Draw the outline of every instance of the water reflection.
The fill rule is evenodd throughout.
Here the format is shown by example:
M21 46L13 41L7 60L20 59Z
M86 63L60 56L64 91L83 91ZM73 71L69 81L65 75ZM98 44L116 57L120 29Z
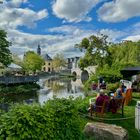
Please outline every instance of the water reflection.
M73 96L75 98L80 96L83 98L84 98L83 87L83 85L80 79L70 79L54 77L48 77L43 79L43 78L39 80L38 84L42 87L41 88L38 92L34 91L34 90L28 93L19 94L15 93L4 94L0 93L0 109L2 109L4 108L4 104L19 103L26 103L31 104L29 103L37 102L41 104L42 104L50 99L53 99L54 97L61 98L69 98L69 96Z
M75 98L80 96L80 97L84 98L83 87L83 85L80 79L77 79L73 81L72 79L64 79L64 78L62 79L54 77L53 78L47 79L45 80L43 86L44 84L44 88L39 90L38 99L39 103L43 104L45 102L50 99L53 99L54 97L61 98L69 98L71 96Z

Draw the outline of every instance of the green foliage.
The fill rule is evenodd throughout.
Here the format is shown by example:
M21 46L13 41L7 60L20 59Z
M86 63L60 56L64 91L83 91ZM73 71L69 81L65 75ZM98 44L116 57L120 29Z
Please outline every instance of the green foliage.
M122 75L121 75L119 70L108 67L103 67L103 69L100 69L98 73L98 76L102 76L103 77L105 81L113 83L118 81L123 78Z
M120 73L121 69L125 68L126 67L138 66L140 63L140 55L139 57L140 50L139 43L137 42L125 42L123 43L118 44L114 44L110 46L109 45L109 50L110 58L112 59L107 60L105 64L102 66L98 65L98 67L96 71L96 77L102 76L106 82L111 83L117 82L118 81L123 78L122 74ZM105 58L108 59L108 58L109 57Z
M78 109L76 105L78 101L71 99L54 99L56 100L51 100L46 103L46 104L42 106L34 104L32 105L17 105L11 108L11 110L0 117L1 124L0 125L0 139L21 140L26 140L30 139L37 140L42 140L46 139L51 140L79 140L83 139L83 136L81 127L82 123L80 117L78 113Z
M81 50L85 50L85 56L80 60L79 67L83 69L86 67L93 65L97 65L98 64L100 66L104 66L102 65L106 63L106 61L109 61L110 55L108 49L108 44L106 40L107 40L107 36L103 35L99 35L101 36L99 37L93 35L88 38L84 38L81 42L82 43L77 44L76 47L77 47Z
M140 51L139 42L134 42L128 41L130 42L125 42L118 44L113 44L110 48L110 52L112 56L112 66L113 64L124 66L124 67L127 66L134 66L139 65L140 56L139 55Z
M12 94L13 93L18 94L22 94L27 93L32 91L32 89L37 90L40 88L39 85L35 84L37 83L33 83L31 84L17 85L13 86L15 85L11 86L0 85L0 94Z
M12 62L11 51L10 53L9 47L11 44L7 39L7 34L4 30L0 30L0 63L1 63L6 66Z
M89 58L86 54L87 57L80 58L79 63L78 64L80 69L83 70L85 69L83 68L89 67L87 66L91 65L91 57L89 55Z
M107 84L107 90L110 91L115 92L118 87L119 87L119 83L111 83Z
M28 72L32 71L30 72L36 72L38 69L40 71L44 62L44 60L40 57L42 56L40 56L34 52L33 51L30 51L26 52L26 53L24 57L23 64L23 69Z
M102 76L107 82L116 82L121 79L123 78L123 77L120 72L120 70L126 67L136 66L140 65L140 44L139 40L138 42L127 41L122 43L114 44L108 44L106 40L107 38L107 36L102 35L99 37L93 35L88 38L84 38L80 43L75 46L78 47L78 48L85 51L85 56L79 60L79 66L82 70L87 67L93 65L98 65L98 67L96 71L96 77ZM90 81L94 80L93 79L91 76ZM87 82L86 86L89 87L88 83Z
M53 59L53 66L56 71L62 70L61 69L61 68L66 66L66 61L63 54L56 54Z

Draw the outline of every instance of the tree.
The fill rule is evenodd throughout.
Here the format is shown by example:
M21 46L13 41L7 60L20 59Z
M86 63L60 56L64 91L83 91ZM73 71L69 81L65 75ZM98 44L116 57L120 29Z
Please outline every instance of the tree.
M98 37L94 35L93 35L88 38L84 38L81 42L80 44L76 44L75 48L76 47L77 47L81 50L83 51L84 49L85 53L85 56L80 60L79 67L82 69L91 65L94 65L103 66L103 63L104 65L106 61L109 61L109 56L110 54L108 49L109 47L107 40L107 36L103 35L102 35Z
M36 72L36 70L41 70L42 66L44 62L44 60L40 57L42 56L40 56L34 52L32 51L30 51L26 52L26 53L23 60L23 69L28 72L32 71L30 72Z
M0 63L1 63L5 66L9 65L12 61L12 58L11 53L9 49L9 47L11 44L7 39L7 34L4 30L0 30Z
M53 59L53 66L56 71L58 71L62 69L62 67L65 67L66 65L66 61L63 54L56 54Z
M14 63L22 67L23 63L23 61L22 61L20 57L19 59L19 56L15 54L12 54L12 58Z
M107 60L106 63L106 64L101 67L98 67L96 71L96 75L100 76L101 75L103 76L106 81L111 82L116 82L120 79L122 78L122 74L120 72L123 68L128 67L139 66L140 64L140 46L139 42L136 42L129 41L120 43L112 44L109 47L110 56L111 60L109 64Z
M115 44L110 47L110 51L112 56L112 65L119 65L123 67L128 66L136 66L140 64L140 47L138 42L134 42L128 41L127 42L119 43L120 44Z

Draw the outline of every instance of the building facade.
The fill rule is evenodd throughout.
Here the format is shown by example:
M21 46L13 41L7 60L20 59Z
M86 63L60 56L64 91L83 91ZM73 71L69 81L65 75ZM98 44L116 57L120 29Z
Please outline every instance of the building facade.
M42 71L45 72L49 72L49 73L54 71L53 64L53 60L48 54L42 55L41 54L41 49L40 45L38 45L37 52L37 54L41 56L44 60L44 65L42 67Z
M45 61L43 67L42 66L42 71L47 72L53 72L54 70L53 65L53 61L51 57L47 54L46 53L43 57L43 58Z

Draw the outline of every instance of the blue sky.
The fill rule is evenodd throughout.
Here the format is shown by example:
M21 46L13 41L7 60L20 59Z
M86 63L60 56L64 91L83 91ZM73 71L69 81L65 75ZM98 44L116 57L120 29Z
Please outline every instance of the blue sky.
M8 34L8 39L12 42L12 46L10 48L11 52L21 56L28 50L36 51L38 44L40 44L42 49L42 54L47 53L53 57L57 53L63 53L67 57L79 56L84 55L78 49L74 48L74 45L80 42L83 38L88 37L93 34L96 35L104 34L108 35L108 40L114 42L119 42L123 40L129 40L136 41L140 39L140 4L139 0L3 0L3 4L0 4L0 28L6 30Z

